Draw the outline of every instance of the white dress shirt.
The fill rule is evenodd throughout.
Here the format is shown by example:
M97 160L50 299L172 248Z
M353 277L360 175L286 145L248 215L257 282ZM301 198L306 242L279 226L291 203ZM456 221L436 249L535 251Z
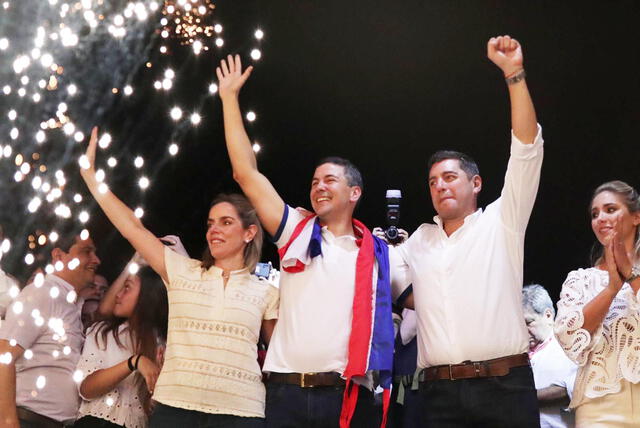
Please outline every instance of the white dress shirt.
M537 195L543 154L543 144L540 126L533 144L523 144L512 134L511 154L501 196L484 210L480 209L466 217L463 225L450 236L446 235L439 217L434 218L435 224L422 224L404 244L391 249L390 260L395 272L404 267L407 273L406 279L393 274L394 297L402 294L408 282L412 282L418 325L418 366L422 368L436 365L460 363L467 360L480 361L526 352L528 348L528 335L524 320L522 305L523 259L525 231Z
M0 329L0 339L14 341L25 350L24 355L15 361L16 371L16 405L61 422L72 421L76 419L79 403L76 384L73 377L84 340L83 329L80 316L84 300L77 295L72 285L55 275L47 275L42 284L36 282L28 285L23 289L8 310L6 319Z
M552 386L559 386L565 388L569 399L571 399L577 371L577 365L568 359L555 337L552 336L537 348L534 352L530 353L531 365L534 377L535 386L537 390L543 389ZM540 403L540 424L541 428L565 428L573 426L573 414L566 409L561 403L554 402L550 404Z

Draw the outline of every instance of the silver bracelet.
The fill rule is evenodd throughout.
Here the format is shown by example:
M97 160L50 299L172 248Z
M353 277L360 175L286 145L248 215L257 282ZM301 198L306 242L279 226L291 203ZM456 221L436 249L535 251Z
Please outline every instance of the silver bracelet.
M523 80L526 76L525 70L523 69L522 69L514 75L505 79L506 83L510 85L517 83Z

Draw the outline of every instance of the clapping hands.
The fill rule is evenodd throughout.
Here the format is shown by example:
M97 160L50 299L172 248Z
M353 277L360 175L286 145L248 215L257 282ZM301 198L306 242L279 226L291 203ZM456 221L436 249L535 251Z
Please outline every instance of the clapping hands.
M622 223L616 220L614 224L611 232L607 237L604 246L605 265L609 275L609 287L615 291L619 291L624 283L625 279L631 275L633 264L626 250L624 243L621 238L622 234L621 229Z

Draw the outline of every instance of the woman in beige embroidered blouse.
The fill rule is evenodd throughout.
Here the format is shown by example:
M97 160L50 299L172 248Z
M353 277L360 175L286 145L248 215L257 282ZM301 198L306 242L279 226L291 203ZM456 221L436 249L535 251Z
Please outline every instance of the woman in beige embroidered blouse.
M150 427L205 426L263 427L264 421L265 390L257 357L257 344L261 331L267 343L277 317L278 293L276 288L251 274L259 260L262 243L262 230L254 210L243 195L220 195L213 201L208 215L206 237L207 245L202 262L175 253L143 226L134 213L109 191L101 192L100 183L96 180L94 164L98 129L94 128L86 154L88 163L81 173L90 191L111 222L160 276L167 286L169 305L169 317L167 345L162 369L153 392L153 399L159 403L150 419Z
M640 392L640 302L640 200L637 191L627 184L619 181L604 183L596 189L591 204L591 224L594 233L599 242L600 251L595 257L593 267L570 272L563 286L559 302L555 328L556 336L569 358L580 366L576 380L571 407L576 409L576 427L640 427L640 407L637 403Z

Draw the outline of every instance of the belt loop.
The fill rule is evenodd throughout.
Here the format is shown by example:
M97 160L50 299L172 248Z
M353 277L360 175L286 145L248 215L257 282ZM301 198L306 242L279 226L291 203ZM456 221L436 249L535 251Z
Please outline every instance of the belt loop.
M481 366L481 362L474 362L473 364L476 378L481 376L480 371Z
M300 376L300 386L301 388L305 388L305 379L306 373L301 373Z
M456 379L453 376L452 369L452 365L450 364L448 365L449 373L449 379L453 381Z

